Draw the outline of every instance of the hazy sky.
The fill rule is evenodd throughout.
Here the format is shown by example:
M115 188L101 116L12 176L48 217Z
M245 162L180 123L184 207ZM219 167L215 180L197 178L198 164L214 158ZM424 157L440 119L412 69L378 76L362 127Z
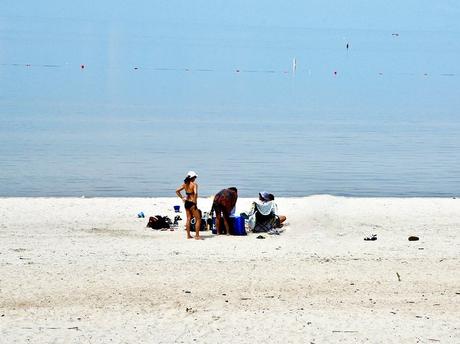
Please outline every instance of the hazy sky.
M376 0L371 2L363 0L324 1L320 0L312 1L249 1L245 0L233 1L134 1L130 2L113 0L66 2L57 0L29 1L3 0L0 5L3 19L11 20L24 19L28 21L47 20L77 20L91 24L100 24L110 22L130 26L134 23L157 25L179 25L196 24L213 25L217 28L224 25L247 26L260 26L349 29L418 30L445 30L458 31L459 6L457 1L406 0L402 2ZM30 23L22 28L27 30Z

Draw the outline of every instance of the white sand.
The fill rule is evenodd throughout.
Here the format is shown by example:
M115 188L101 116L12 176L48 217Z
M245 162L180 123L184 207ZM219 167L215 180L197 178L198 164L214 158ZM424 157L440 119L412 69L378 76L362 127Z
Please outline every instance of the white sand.
M382 343L460 343L460 199L434 199L344 198L325 196L314 197L277 199L280 211L288 216L289 225L282 235L259 240L252 234L246 237L213 236L205 231L205 241L185 240L185 231L163 232L145 229L146 219L136 219L136 213L173 215L171 208L178 200L173 198L151 199L128 198L112 199L76 199L36 198L0 199L0 343L7 343L170 343L175 342L244 343L352 343L359 342ZM243 199L238 201L238 211L247 210L251 200ZM362 237L377 233L378 241L366 242ZM208 211L211 200L202 199L199 207ZM408 235L419 235L420 241L408 242Z

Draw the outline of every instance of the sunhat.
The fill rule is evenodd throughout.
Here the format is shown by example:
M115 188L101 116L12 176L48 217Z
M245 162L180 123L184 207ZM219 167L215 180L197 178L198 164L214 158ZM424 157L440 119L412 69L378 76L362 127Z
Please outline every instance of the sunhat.
M193 178L198 176L196 172L191 170L191 171L188 172L187 175L188 178Z
M263 191L259 193L260 198L266 201L269 201L269 193L265 191Z

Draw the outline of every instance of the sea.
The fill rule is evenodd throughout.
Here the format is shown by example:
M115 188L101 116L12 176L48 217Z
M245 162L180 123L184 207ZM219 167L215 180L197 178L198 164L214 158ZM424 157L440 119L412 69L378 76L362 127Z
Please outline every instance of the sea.
M318 25L314 27L264 24L201 22L185 21L182 26L172 20L150 23L146 20L106 19L103 14L78 16L69 14L35 15L31 13L16 17L11 11L2 15L0 32L0 197L153 197L174 196L189 169L197 171L200 196L209 196L226 187L235 186L242 197L254 197L262 190L284 197L323 194L363 197L455 197L460 195L460 31L455 29L333 27Z

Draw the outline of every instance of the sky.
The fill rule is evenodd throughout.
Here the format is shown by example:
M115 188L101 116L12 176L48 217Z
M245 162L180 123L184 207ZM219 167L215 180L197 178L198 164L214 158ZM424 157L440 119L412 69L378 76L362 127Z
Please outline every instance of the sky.
M91 24L114 21L130 25L134 22L156 25L166 25L203 24L217 26L227 25L242 26L265 26L350 29L376 30L437 30L458 31L459 6L457 1L448 1L408 0L403 2L378 0L370 2L365 0L331 1L291 1L287 3L282 1L202 1L137 1L129 2L117 0L111 1L89 1L69 2L45 0L40 2L28 1L3 0L1 4L2 17L6 18L79 20Z

